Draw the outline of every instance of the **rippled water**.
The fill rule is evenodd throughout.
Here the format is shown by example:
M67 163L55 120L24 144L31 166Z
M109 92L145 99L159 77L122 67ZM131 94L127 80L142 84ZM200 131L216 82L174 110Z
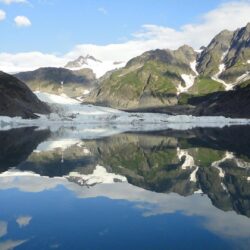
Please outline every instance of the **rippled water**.
M80 249L109 249L149 250L178 249L250 249L250 127L244 126L235 127L194 129L183 131L171 130L135 134L127 133L93 139L73 129L69 131L62 129L58 131L51 131L47 129L27 128L14 129L0 132L0 250L15 249Z

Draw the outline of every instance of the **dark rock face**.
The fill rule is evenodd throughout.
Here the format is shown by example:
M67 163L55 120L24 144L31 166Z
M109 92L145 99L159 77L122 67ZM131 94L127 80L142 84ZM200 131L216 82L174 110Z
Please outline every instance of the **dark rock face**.
M237 84L240 80L238 78L250 70L250 65L248 61L250 57L250 22L245 27L235 30L237 31L232 32L225 30L218 34L211 42L202 52L198 57L198 62L197 69L199 73L205 76L211 77L218 73L220 65L226 65L223 71L219 76L220 78L229 83L233 83Z
M48 114L50 111L49 107L44 103L39 100L25 84L16 78L3 72L0 72L0 116L9 116L11 117L20 116L23 118L35 118L38 116L34 113L44 114Z
M201 116L223 116L237 118L250 118L250 85L243 88L238 88L234 90L226 92L218 92L200 97L196 97L189 99L189 103L196 106L195 110L193 112L194 115Z
M212 76L217 73L221 60L223 56L223 53L225 53L229 50L232 38L234 33L226 30L224 30L216 36L214 38L210 43L202 52L198 57L198 60L197 69L200 74L207 76Z

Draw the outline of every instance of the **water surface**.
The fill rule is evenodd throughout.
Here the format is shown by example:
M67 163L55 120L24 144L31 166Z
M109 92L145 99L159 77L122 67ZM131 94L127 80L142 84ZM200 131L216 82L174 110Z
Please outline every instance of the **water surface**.
M235 126L222 128L199 128L181 131L171 130L143 133L126 133L92 139L88 136L84 137L72 128L54 131L32 127L0 131L0 249L116 249L144 250L181 249L250 249L250 126Z

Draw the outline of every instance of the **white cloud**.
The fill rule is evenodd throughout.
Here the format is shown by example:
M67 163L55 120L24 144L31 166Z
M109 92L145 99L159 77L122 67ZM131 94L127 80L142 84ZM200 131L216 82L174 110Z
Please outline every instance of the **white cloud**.
M2 10L0 10L0 21L4 20L6 17L6 13Z
M250 20L250 1L241 1L239 2L232 2L225 4L220 5L217 9L211 11L202 16L199 23L192 24L188 24L181 27L180 30L176 30L165 27L153 25L144 25L142 31L135 34L135 37L146 40L152 40L153 38L159 42L165 42L169 48L176 48L175 43L178 46L185 43L197 48L203 45L207 45L214 36L221 31L225 29L234 30L238 28L246 25Z
M3 250L12 250L17 247L21 245L27 241L28 240L7 240L3 242L0 242L0 249Z
M32 219L32 217L30 216L22 216L18 217L16 221L20 228L24 227L29 225L29 224Z
M76 45L71 51L60 57L50 54L44 54L36 52L12 54L0 53L0 69L9 72L26 70L46 66L56 66L54 67L64 66L67 61L74 59L80 55L90 54L102 61L127 61L133 57L137 56L146 51L159 48L162 49L166 48L175 49L184 44L190 45L197 49L203 45L207 45L214 36L222 30L225 29L234 30L247 24L250 20L249 14L250 12L250 0L245 1L231 2L221 5L217 8L201 16L198 22L184 25L177 30L169 27L160 26L149 24L144 25L141 30L133 34L131 40L121 43L111 44L105 45L85 44Z
M0 221L0 238L6 235L7 233L7 229L8 223L4 221Z
M19 27L26 27L31 26L31 21L25 16L16 16L14 20L16 25Z
M45 54L38 52L30 52L28 53L20 53L14 54L4 53L0 53L0 70L12 73L12 72L27 71L33 69L35 69L40 67L53 66L57 66L64 65L66 61L64 58L58 57L52 54Z
M100 7L99 6L98 11L105 15L109 14L108 13L108 12L104 7Z
M209 198L205 195L202 196L197 194L192 196L184 197L174 193L167 194L163 193L156 193L137 187L125 182L112 184L101 184L90 187L83 187L73 182L69 182L66 178L51 178L35 174L23 175L24 174L18 175L18 171L15 176L0 176L0 189L3 190L15 188L23 192L32 192L30 193L41 192L51 190L60 185L71 191L80 199L84 199L100 197L106 197L115 200L126 200L134 203L137 208L141 210L142 215L146 217L164 214L170 214L178 212L186 216L195 216L201 218L203 227L216 234L219 236L240 238L246 238L250 237L250 233L249 229L250 225L250 220L246 220L245 216L240 215L233 211L225 212L213 206Z
M26 0L0 0L1 3L8 4L8 5L14 3L28 3L28 1Z

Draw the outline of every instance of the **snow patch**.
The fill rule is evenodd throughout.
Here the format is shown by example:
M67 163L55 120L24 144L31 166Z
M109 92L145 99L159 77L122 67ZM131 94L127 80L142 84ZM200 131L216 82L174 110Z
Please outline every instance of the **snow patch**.
M114 61L104 61L94 60L90 57L85 60L79 62L79 66L77 67L68 67L68 69L76 71L78 70L85 69L90 69L93 71L97 78L99 78L109 71L117 69L125 66L127 64L124 62L118 63L114 63Z
M59 139L50 141L50 140L40 143L34 152L38 153L48 151L52 151L56 149L66 150L68 148L74 145L80 145L78 144L82 142L81 141L76 139L64 138L66 139Z
M200 189L196 191L195 190L194 194L203 194L203 191Z
M177 89L177 94L184 93L182 92L187 92L189 88L191 88L193 86L196 76L194 76L190 74L191 75L182 74L181 76L183 80L185 83L185 87L183 87L180 83Z
M219 171L219 175L222 179L223 178L225 177L225 173L223 169L220 166L221 163L229 159L233 159L234 158L234 154L230 152L226 152L224 158L218 161L212 163L212 167L214 167Z
M190 74L190 75L185 74L181 74L181 77L185 83L185 87L183 87L180 83L179 86L177 88L177 94L179 95L181 93L186 92L192 87L194 83L196 78L199 74L196 69L197 62L195 61L194 61L190 63L190 67L195 74L195 75Z
M190 177L190 181L193 182L197 182L197 180L196 175L199 168L200 167L196 167L196 169L191 173Z
M46 93L38 91L35 91L34 94L42 101L51 104L53 103L58 104L80 104L80 101L74 99L69 97L64 94L59 95L51 94Z
M181 160L182 160L183 155L185 158L185 160L181 167L184 170L188 168L191 168L196 165L194 163L194 158L189 154L187 150L183 150L178 147L177 150L177 155L180 161Z
M185 157L185 159L181 167L183 170L187 170L185 169L196 167L194 171L191 173L190 177L190 181L192 182L196 182L197 180L196 175L199 168L199 167L196 166L194 162L194 158L189 154L187 150L183 150L178 147L177 150L177 156L179 160L182 160L183 157Z
M221 63L219 66L219 71L211 78L215 81L222 83L224 86L226 91L232 90L234 86L235 85L231 83L227 83L223 80L219 78L219 77L226 68L225 64L224 63ZM228 52L228 50L226 51L222 54L221 61L222 62L225 58Z
M195 49L194 51L198 53L198 54L202 53L204 49Z
M68 176L66 176L67 179L76 181L79 185L84 186L84 185L88 186L92 186L98 184L109 184L117 182L127 182L127 178L121 175L116 174L112 173L108 173L106 169L103 166L97 165L95 169L92 174L86 175L85 175L75 172L70 173Z
M225 64L220 64L219 67L219 72L215 74L212 78L215 82L216 81L222 83L224 86L226 91L232 90L234 86L234 84L228 83L227 83L223 80L218 77L222 74L221 73L225 70Z
M192 62L191 61L190 66L191 68L196 75L197 77L199 74L197 70L196 71L197 61L196 60Z
M221 182L221 187L222 187L224 191L228 193L228 189L227 188L223 182Z

